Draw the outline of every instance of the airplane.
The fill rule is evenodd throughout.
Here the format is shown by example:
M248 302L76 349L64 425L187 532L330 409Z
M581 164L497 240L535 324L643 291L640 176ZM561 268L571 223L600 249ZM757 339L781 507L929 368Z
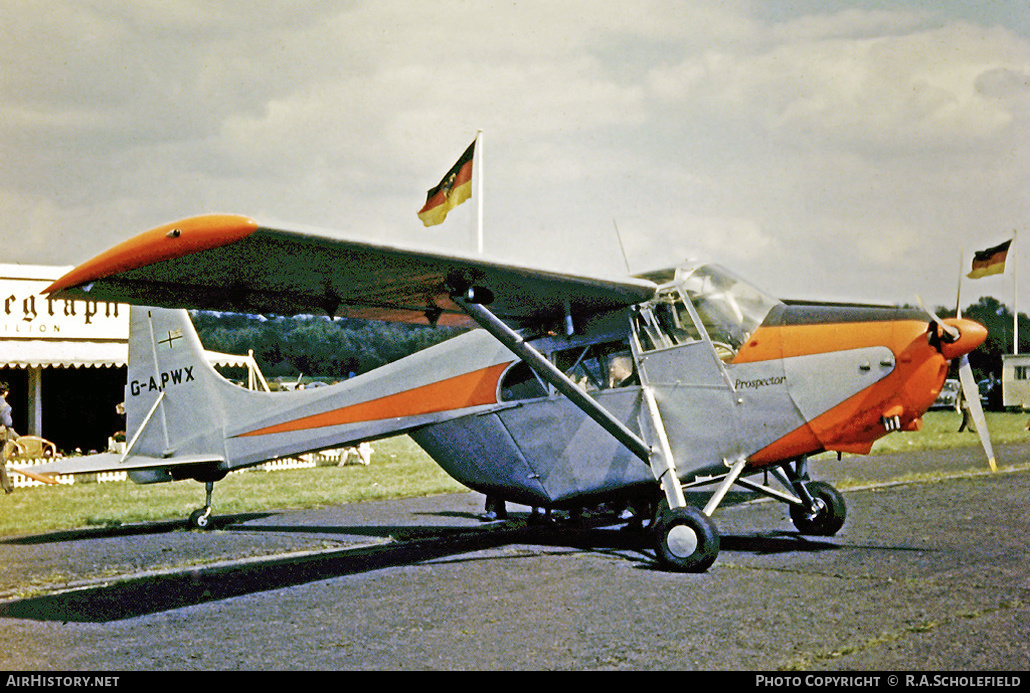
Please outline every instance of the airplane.
M46 290L55 298L132 303L126 400L128 443L125 452L63 459L27 470L35 476L123 469L138 484L190 479L206 484L206 503L189 517L196 528L210 527L213 485L229 472L275 458L406 433L457 481L490 497L550 511L617 505L652 534L657 562L671 571L705 572L719 554L719 533L712 516L735 485L783 503L800 533L832 537L845 525L846 503L836 488L809 475L808 458L822 452L868 454L874 441L893 431L916 430L941 389L953 360L960 359L963 381L973 381L966 355L985 341L987 330L969 319L940 319L920 308L782 302L716 264L690 263L618 279L562 273L467 256L347 239L320 231L273 228L241 215L205 215L176 221L136 236L73 269ZM310 314L471 328L451 339L329 387L284 393L252 392L224 380L206 361L186 308L258 314ZM994 461L974 382L969 401L988 456ZM703 508L685 498L712 490Z

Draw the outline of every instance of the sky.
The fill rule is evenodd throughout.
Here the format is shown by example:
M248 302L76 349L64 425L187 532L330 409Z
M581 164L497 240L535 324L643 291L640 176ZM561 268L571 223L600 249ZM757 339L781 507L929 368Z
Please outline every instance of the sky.
M0 4L0 245L4 262L74 265L129 237L172 220L212 212L247 215L266 225L473 255L476 204L483 204L484 256L491 260L592 275L621 276L679 264L689 258L715 261L778 297L954 306L962 272L974 253L1018 234L1005 275L960 282L963 306L986 294L1030 312L1030 3L936 1L492 1L487 0L244 3L205 0L6 0ZM483 194L426 229L415 215L441 177L481 130Z

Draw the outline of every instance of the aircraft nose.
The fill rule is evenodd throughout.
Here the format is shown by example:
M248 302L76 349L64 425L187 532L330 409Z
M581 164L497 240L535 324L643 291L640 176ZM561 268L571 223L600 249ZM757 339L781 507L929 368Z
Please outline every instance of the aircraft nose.
M941 354L948 360L955 359L971 352L983 343L988 335L987 329L978 323L966 319L956 318L943 319L945 324L958 330L959 334L957 338L951 341L943 341L940 347Z

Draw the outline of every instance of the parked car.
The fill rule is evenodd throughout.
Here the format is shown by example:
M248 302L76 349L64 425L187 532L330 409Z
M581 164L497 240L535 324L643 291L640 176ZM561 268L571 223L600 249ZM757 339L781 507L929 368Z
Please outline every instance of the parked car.
M939 395L931 407L931 409L953 409L957 407L961 388L959 380L955 379L947 379L943 385Z

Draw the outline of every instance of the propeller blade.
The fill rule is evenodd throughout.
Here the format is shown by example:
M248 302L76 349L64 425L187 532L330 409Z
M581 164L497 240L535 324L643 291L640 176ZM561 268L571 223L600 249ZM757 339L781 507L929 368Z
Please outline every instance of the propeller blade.
M920 296L917 293L915 297L920 308L938 325L942 332L947 333L952 340L959 338L959 331L958 329L943 322L936 314L925 307Z
M980 400L979 391L972 372L967 355L962 355L960 362L959 375L963 393L985 452L988 458L989 465L992 472L997 472L997 464Z
M996 461L980 399L979 391L968 358L968 354L962 354L960 361L959 374L963 395L971 414L992 472L998 471ZM923 303L921 298L917 293L916 297L917 305L938 325L940 337L946 333L953 342L960 337L960 332L956 327L946 324L933 312L927 309Z

